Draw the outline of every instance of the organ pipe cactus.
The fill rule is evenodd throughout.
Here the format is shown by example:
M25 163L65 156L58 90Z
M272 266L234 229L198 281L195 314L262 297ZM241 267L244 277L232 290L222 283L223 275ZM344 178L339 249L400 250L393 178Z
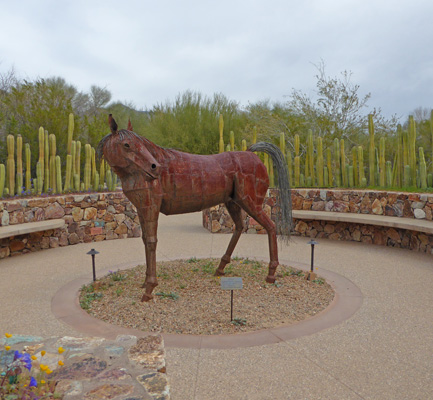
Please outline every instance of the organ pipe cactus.
M341 185L341 174L340 155L340 149L339 142L338 138L334 138L334 151L335 165L335 185L338 187L342 186Z
M43 189L43 185L44 179L43 180L44 172L41 162L38 161L36 167L36 175L37 177L35 185L35 189L38 194L41 194Z
M357 158L357 149L355 145L353 148L352 146L352 157L353 175L353 185L356 187L360 186L359 185L358 165Z
M311 186L313 186L315 182L314 158L314 149L313 134L311 130L309 130L308 135L308 141L307 145L308 157L309 170L309 174L308 176L306 172L306 178L310 177L311 179Z
M420 183L420 187L423 189L427 188L427 169L425 160L423 147L419 147L419 169Z
M252 142L254 145L257 141L257 128L255 125L253 128L253 137Z
M300 156L295 156L294 161L294 181L295 187L300 187Z
M359 182L361 187L365 187L366 185L366 179L364 173L364 165L363 150L362 146L358 146L358 162L359 168L358 166L359 178Z
M326 152L327 154L327 162L328 180L328 186L333 186L333 181L332 156L332 152L330 148L327 148Z
M74 117L73 113L70 113L69 116L68 127L68 131L67 150L67 154L70 155L71 153L72 147L72 143L74 128Z
M317 151L316 170L318 183L319 187L323 187L325 186L324 179L324 162L323 151L322 138L318 136L317 141Z
M385 138L381 136L380 141L380 163L379 161L380 169L380 179L379 183L381 187L385 187L386 185L386 171L385 152Z
M219 119L219 136L220 134L219 142L219 153L223 153L224 151L224 142L223 135L224 123L223 116L224 115L220 114Z
M45 156L45 146L44 142L45 136L44 128L40 126L38 134L39 144L39 158L38 162L41 164L41 168L43 172L44 170ZM44 179L43 175L39 178L41 179L41 183L43 183ZM47 156L48 158L48 153Z
M369 141L369 182L370 186L374 186L375 184L375 172L376 174L375 167L375 143L374 139L375 133L374 128L373 115L369 113L368 117L368 121Z
M416 145L416 125L413 116L409 116L409 137L408 135L409 143L409 163L411 171L411 184L412 186L416 186Z
M15 147L14 142L15 144L14 136L12 135L8 135L7 138L7 147L8 151L7 166L7 174L8 190L10 195L13 196L15 193L15 162L14 153Z
M346 168L345 148L344 145L344 139L341 139L340 142L340 152L341 164L341 168L342 180L343 186L348 186L348 178L347 173L348 175L348 171Z
M17 148L16 175L16 192L17 194L21 194L23 190L23 164L22 157L23 143L22 136L18 134L17 139Z
M75 160L74 181L75 190L80 192L81 188L81 181L80 183L81 175L81 170L80 172L81 164L81 143L80 141L76 141L76 151Z
M286 155L285 144L285 137L284 132L281 132L279 138L280 149L283 155Z
M57 184L56 177L56 137L53 133L49 135L50 155L50 163L49 161L50 175L49 173L50 179L49 179L51 190L55 193L57 192L56 188Z
M297 133L294 137L294 142L295 156L299 156L300 154L299 155L300 149L300 139L298 134Z
M241 145L242 143L242 151L246 151L247 149L247 144L245 139L243 139Z
M85 158L84 179L84 190L88 191L90 187L91 183L91 148L90 144L85 144Z
M44 191L48 193L50 186L50 163L49 140L48 131L44 130L44 153L46 157L46 159L44 165Z
M64 191L66 192L70 190L71 188L72 172L73 168L72 164L73 156L70 154L69 153L66 157L66 171L65 178Z
M289 181L292 185L293 183L293 171L292 156L290 151L287 151L286 155L288 171L289 175Z
M230 143L231 151L235 151L235 141L234 132L232 131L230 131Z
M55 156L55 168L56 174L55 172L56 184L56 193L61 193L63 192L62 187L62 181L61 164L61 160L59 155Z
M105 177L105 162L103 158L100 163L100 171L99 175L100 179L100 184L102 187L102 188L104 187Z
M0 164L0 198L4 197L3 196L4 191L5 187L6 175L5 166L4 164Z
M31 152L29 143L25 143L25 151L26 171L25 178L26 186L26 191L29 192L31 191Z
M385 166L386 172L386 185L387 187L391 187L392 185L392 168L391 161L386 161L386 168Z

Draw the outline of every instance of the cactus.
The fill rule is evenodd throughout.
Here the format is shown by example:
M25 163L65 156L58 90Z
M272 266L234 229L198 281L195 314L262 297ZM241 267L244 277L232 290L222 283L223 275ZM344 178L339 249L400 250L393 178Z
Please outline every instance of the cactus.
M15 148L14 143L14 136L12 135L8 135L7 138L7 147L8 151L7 166L7 173L8 191L10 196L13 196L15 193L15 163L14 152Z
M72 147L72 143L74 128L74 117L73 113L70 113L69 116L68 127L68 131L67 150L67 154L70 155L71 155Z
M39 131L39 158L38 162L39 162L41 166L41 170L44 171L45 155L45 146L44 142L45 137L44 128L40 126ZM41 182L38 182L38 184L43 183L44 179L43 175L37 179L41 179ZM48 158L48 153L47 156Z
M95 179L97 171L96 166L96 153L94 148L92 146L91 149L91 183L94 189L95 187ZM96 188L95 190L97 190Z
M325 187L329 187L330 186L329 182L329 178L328 169L327 167L324 167L324 183Z
M110 192L112 189L112 177L111 168L108 167L107 169L106 176L107 188Z
M311 185L309 186L313 186L315 183L314 159L314 151L313 134L311 130L309 130L308 133L308 140L307 144L309 171L309 176L306 172L306 178L311 177Z
M230 131L230 143L231 151L235 151L235 139L234 132L232 131Z
M296 187L300 187L300 158L299 156L295 156L294 161L294 186Z
M300 187L306 187L304 174L300 174Z
M423 189L427 188L427 169L425 160L423 147L419 147L419 169L420 187Z
M57 189L56 170L56 137L53 133L49 135L50 154L49 169L50 169L49 173L50 179L49 178L50 185L51 190L52 188L53 193L57 193Z
M17 150L16 171L16 192L19 196L22 193L23 189L23 168L22 155L23 143L22 136L18 134L17 139Z
M43 184L44 180L43 178L44 174L44 170L40 161L38 161L36 167L36 174L37 178L35 180L36 182L34 186L35 190L37 194L41 194L43 189Z
M275 187L274 170L273 166L273 162L271 158L268 159L269 165L269 183L271 188Z
M99 190L100 181L100 177L98 172L96 172L95 175L94 184L94 188L92 188L96 191Z
M332 187L333 186L333 182L332 163L332 152L330 148L327 148L326 152L327 154L327 161L328 179L328 186Z
M26 186L26 190L27 192L31 192L32 187L31 186L31 152L29 143L25 143L25 151L26 171L25 178Z
M290 184L293 184L293 171L292 156L290 151L287 151L286 155L288 171L289 175L289 180Z
M71 165L72 165L71 172L71 178L70 185L68 189L69 190L73 189L74 185L73 180L74 180L73 176L76 172L75 173L76 167L75 168L76 156L76 142L74 141L72 141L71 146L71 160L72 158Z
M245 139L243 139L241 143L242 145L242 151L246 151L247 149L247 144Z
M81 175L81 170L80 172L81 164L81 143L80 141L76 141L76 153L75 160L74 181L75 190L80 192L81 188L81 181L80 183ZM75 178L75 175L77 175L77 178Z
M416 185L417 176L416 173L417 166L416 165L416 128L415 121L413 117L414 116L409 116L409 134L408 138L409 150L409 163L411 170L411 185L414 186Z
M308 151L307 151L305 159L304 170L305 183L307 184L308 180L306 179L310 176L309 169L309 164Z
M257 141L257 128L255 125L253 128L253 137L252 142L254 145Z
M380 159L379 163L380 171L380 178L379 183L381 187L385 187L386 185L386 172L385 151L385 137L381 137L379 147L380 145Z
M406 188L410 186L411 176L411 170L409 165L407 165L404 167L404 171L403 184L405 188Z
M285 137L284 132L280 132L279 140L280 148L281 151L283 155L286 155L285 142Z
M348 171L346 167L345 150L344 143L344 139L341 139L340 142L340 150L341 164L341 168L342 180L343 186L347 187L348 185L348 177L347 175Z
M375 136L374 128L373 115L369 113L368 118L368 128L370 141L369 144L369 182L370 186L375 186L376 182L375 177L377 170L375 170L375 149L374 134Z
M46 159L44 165L44 191L48 193L50 186L50 159L49 144L49 140L48 131L44 130L44 153L46 157Z
M359 182L361 187L365 187L366 185L366 179L364 173L364 165L363 150L362 146L358 146L358 162L359 168L358 166L359 178Z
M334 138L334 145L335 171L335 185L338 187L342 186L341 185L341 174L340 155L340 149L339 142L338 138Z
M355 187L358 187L359 185L358 165L357 158L357 149L355 145L353 148L352 146L352 157L353 175L353 182Z
M323 151L322 138L318 136L317 141L317 150L316 169L318 185L319 187L323 187L325 186L324 177L324 164Z
M219 133L220 137L219 142L219 153L223 153L224 151L224 142L223 135L224 123L223 116L224 115L220 114L219 119Z
M433 110L431 110L430 118L430 122L431 140L432 140L431 147L431 167L433 172Z
M429 173L427 176L427 183L429 188L432 188L433 186L433 174ZM1 194L0 196L1 198Z
M0 164L0 198L4 197L3 196L4 191L5 187L6 175L5 166L4 164Z
M61 164L61 160L59 155L55 156L55 171L56 171L55 175L56 181L56 193L62 193L62 181Z
M71 186L71 182L73 166L72 165L73 156L70 154L69 153L66 157L66 171L65 178L64 191L66 192L70 190Z
M100 171L99 176L100 180L100 184L104 189L105 175L105 162L103 158L100 163Z
M227 144L226 148L226 152L230 152L231 151L231 147L230 144Z
M85 144L84 149L85 147L85 158L84 179L84 191L88 191L91 185L91 157L92 153L90 144Z

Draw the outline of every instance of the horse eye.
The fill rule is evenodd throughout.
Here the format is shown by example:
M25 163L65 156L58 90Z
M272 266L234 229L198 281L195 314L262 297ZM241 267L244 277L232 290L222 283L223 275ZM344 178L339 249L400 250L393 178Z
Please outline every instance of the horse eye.
M130 148L130 145L128 143L124 143L124 147L129 148Z
M156 169L156 165L155 164L151 164L151 168L152 170Z

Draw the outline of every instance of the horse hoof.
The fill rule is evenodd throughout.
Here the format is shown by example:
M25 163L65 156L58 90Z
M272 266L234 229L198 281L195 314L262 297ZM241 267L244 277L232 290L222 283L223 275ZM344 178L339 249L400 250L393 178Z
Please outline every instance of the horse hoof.
M153 299L153 296L149 294L147 294L145 293L142 297L141 301L143 302L147 302Z
M214 276L223 276L225 275L224 271L219 271L218 268L215 272Z
M269 276L269 274L266 278L266 282L269 283L273 284L273 282L274 284L276 280L275 276Z

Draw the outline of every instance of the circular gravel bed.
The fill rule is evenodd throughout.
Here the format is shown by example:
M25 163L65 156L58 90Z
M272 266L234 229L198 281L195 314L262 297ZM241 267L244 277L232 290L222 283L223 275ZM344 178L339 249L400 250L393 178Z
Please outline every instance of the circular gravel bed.
M243 289L234 291L234 304L233 321L230 321L230 290L222 290L219 277L213 276L220 259L193 259L157 263L157 273L159 284L154 290L154 299L148 302L140 302L144 289L140 288L144 281L146 268L141 265L129 270L121 271L112 271L106 276L96 282L82 287L80 295L80 305L91 315L106 322L120 326L155 332L191 334L229 334L241 332L248 332L290 324L310 317L325 309L331 302L334 296L334 290L320 277L314 281L306 281L303 272L290 267L279 265L277 272L277 281L273 284L266 283L267 263L246 259L235 259L225 268L226 276L242 277Z

